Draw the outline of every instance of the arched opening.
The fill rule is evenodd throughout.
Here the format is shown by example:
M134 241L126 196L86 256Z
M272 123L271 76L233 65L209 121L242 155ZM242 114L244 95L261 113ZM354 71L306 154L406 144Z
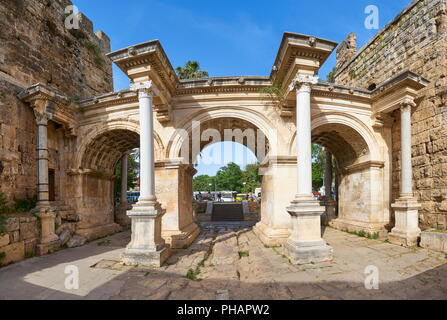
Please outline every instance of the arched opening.
M256 156L252 150L240 143L227 141L207 145L197 157L195 164L196 173L193 179L193 186L195 205L195 210L198 220L202 222L212 221L217 222L235 222L250 221L254 223L259 221L259 213L262 194L262 177L260 174L260 164ZM207 210L207 203L213 201L213 210Z
M383 178L383 163L373 160L371 149L363 134L354 127L340 121L333 123L329 122L321 123L315 126L312 132L313 143L320 145L330 152L333 156L335 188L336 211L331 215L327 209L329 217L329 224L339 229L352 232L361 232L367 235L379 236L387 222L385 218L384 209L381 205L382 192L384 183Z
M195 168L190 182L201 166L207 163L215 168L214 176L218 176L221 168L220 175L232 174L224 171L235 171L242 177L247 169L251 171L252 175L259 174L259 165L265 158L269 150L269 142L264 132L256 125L250 121L235 117L222 116L200 121L192 121L192 125L183 131L183 139L176 149L175 157L180 158L184 161L191 164ZM195 183L196 188L193 193L193 198L195 211L203 221L213 220L213 210L224 203L228 204L229 209L231 204L240 206L245 218L252 220L254 224L258 219L262 194L261 182L258 186L252 181L246 181L242 178L233 184L215 180L211 176L205 177L201 176ZM242 158L242 167L233 164L235 158ZM197 189L201 182L203 190ZM210 155L208 150L213 150L214 154ZM233 147L241 151L235 153ZM244 157L252 159L244 162ZM203 183L208 183L207 189Z
M116 216L119 202L116 198L115 186L117 177L116 173L116 169L121 163L121 159L132 151L138 148L140 144L139 133L134 130L118 128L120 129L107 129L89 138L81 150L79 166L72 178L76 180L74 184L79 186L70 202L72 203L81 217L80 221L77 226L77 233L84 236L89 240L102 237L120 230ZM122 208L125 212L126 208Z

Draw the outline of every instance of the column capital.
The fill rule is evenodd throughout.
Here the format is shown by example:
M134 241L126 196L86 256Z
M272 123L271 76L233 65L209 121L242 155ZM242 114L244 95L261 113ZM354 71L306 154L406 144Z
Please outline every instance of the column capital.
M311 86L317 84L319 80L319 77L308 75L298 74L292 81L289 88L291 92L295 89L300 90L306 87L310 90Z
M151 98L155 95L157 95L160 93L152 81L143 81L145 82L140 82L132 83L130 87L130 91L131 90L139 93L139 98Z
M411 108L409 109L416 107L417 105L414 101L414 99L409 98L405 98L400 104L400 109L402 110L407 108Z
M34 112L36 120L37 125L42 126L46 126L48 125L48 121L52 119L53 115L45 111L37 110L39 109L34 109Z

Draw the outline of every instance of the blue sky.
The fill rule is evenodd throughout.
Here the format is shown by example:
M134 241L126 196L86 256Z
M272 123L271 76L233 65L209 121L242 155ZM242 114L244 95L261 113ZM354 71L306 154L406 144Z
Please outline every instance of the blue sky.
M280 44L282 36L285 31L301 33L340 42L351 32L357 32L359 47L364 44L379 31L365 29L364 22L367 16L364 11L368 5L375 5L379 8L380 28L387 25L411 0L315 0L311 1L297 0L279 0L275 1L253 0L229 0L223 1L201 0L126 0L73 0L75 5L94 22L95 30L102 30L111 38L112 50L155 39L160 40L174 68L190 60L200 61L202 69L207 70L211 76L269 75ZM115 90L128 88L129 81L120 70L114 68ZM335 52L320 70L320 77L324 80L335 64ZM200 166L200 173L213 173L214 169L205 169Z

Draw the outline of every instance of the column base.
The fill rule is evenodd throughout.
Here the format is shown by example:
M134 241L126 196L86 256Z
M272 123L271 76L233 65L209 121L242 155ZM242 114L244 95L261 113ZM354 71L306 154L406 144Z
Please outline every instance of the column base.
M286 209L292 217L292 233L285 245L286 251L291 263L296 264L318 263L332 260L333 256L333 250L321 237L321 215L325 212L325 208L320 206L319 202L311 196L297 196L290 206Z
M177 230L171 231L167 230L162 232L162 236L170 246L173 249L185 249L191 245L196 238L197 238L201 231L199 227L198 227L196 223L191 223L190 225L182 230Z
M329 226L335 229L346 232L357 232L355 233L363 232L367 235L373 235L378 234L380 239L387 239L388 233L387 229L385 227L385 223L371 223L359 221L349 220L340 217L336 219L329 222Z
M127 211L131 210L132 206L126 203L127 204L120 204L115 210L115 222L121 226L124 230L130 229L131 224L131 220L127 215Z
M324 214L323 214L321 218L322 220L322 225L329 225L329 223L335 219L336 219L336 205L337 205L336 201L332 200L326 200L324 201L320 204L326 208L326 210Z
M302 264L317 263L329 261L333 260L333 248L327 245L325 241L317 242L297 242L290 239L286 241L285 247L288 257L292 264L300 265Z
M261 241L264 245L271 246L282 246L287 240L291 234L291 230L283 228L277 228L271 227L261 221L261 222L257 223L253 229L253 231L255 234Z
M127 213L132 222L132 239L122 256L122 262L126 265L136 266L136 265L148 267L161 267L164 262L170 257L170 251L161 235L161 219L165 212L157 201L144 201L137 204Z
M414 197L400 197L392 207L395 212L395 217L396 225L388 236L389 242L393 244L408 247L412 247L417 246L421 233L419 226L419 217L418 213L421 206Z
M128 249L122 254L121 259L124 265L131 266L136 266L149 267L160 268L163 264L170 256L170 248L165 247L160 250L156 251L138 250Z
M42 256L47 254L56 252L56 251L60 250L61 245L61 241L59 240L54 241L49 243L45 243L39 244L36 246L36 255L38 256Z

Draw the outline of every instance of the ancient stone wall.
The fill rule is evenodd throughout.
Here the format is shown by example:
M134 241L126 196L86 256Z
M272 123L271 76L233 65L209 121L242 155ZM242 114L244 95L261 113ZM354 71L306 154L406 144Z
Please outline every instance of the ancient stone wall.
M421 92L417 107L412 115L413 127L413 161L415 186L416 194L422 204L421 217L421 226L426 227L433 227L445 229L447 225L447 108L441 98L446 85L447 46L446 39L447 29L446 0L415 0L400 14L355 55L349 62L337 64L336 83L368 89L372 89L399 72L407 69L424 77L430 81L429 86ZM399 111L394 114L396 121L392 128L393 174L393 200L399 196L400 158L400 136Z
M108 92L113 91L112 70L111 61L104 55L110 51L110 40L102 31L94 33L92 22L79 13L80 29L72 30L65 29L65 8L73 3L68 0L0 0L0 169L0 190L11 200L36 196L36 125L31 108L17 99L17 94L25 88L39 82L51 86L74 101ZM64 146L51 144L50 161L62 171L55 157L64 152ZM63 176L57 173L58 177Z

